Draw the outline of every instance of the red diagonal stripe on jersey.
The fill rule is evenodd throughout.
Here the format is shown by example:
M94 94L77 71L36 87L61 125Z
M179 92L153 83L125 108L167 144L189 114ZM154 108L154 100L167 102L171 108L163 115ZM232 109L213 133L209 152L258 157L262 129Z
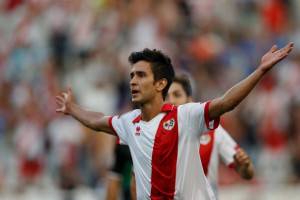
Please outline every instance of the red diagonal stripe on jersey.
M161 121L158 127L154 142L152 157L152 164L151 187L151 200L159 200L157 199L171 200L174 198L176 179L176 169L178 149L178 129L177 110L176 108L171 111L167 113ZM174 126L170 131L163 128L163 124L167 121L172 119L176 120Z
M214 131L210 131L207 133L204 134L208 134L210 138L210 141L206 144L200 144L199 153L205 175L207 176L208 172L208 168L210 161L213 148L214 142Z

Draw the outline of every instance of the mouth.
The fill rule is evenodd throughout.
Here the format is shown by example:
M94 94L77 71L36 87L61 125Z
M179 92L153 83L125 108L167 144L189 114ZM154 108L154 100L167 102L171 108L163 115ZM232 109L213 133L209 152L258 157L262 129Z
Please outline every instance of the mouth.
M140 92L137 90L133 90L132 88L131 93L132 95L136 95Z

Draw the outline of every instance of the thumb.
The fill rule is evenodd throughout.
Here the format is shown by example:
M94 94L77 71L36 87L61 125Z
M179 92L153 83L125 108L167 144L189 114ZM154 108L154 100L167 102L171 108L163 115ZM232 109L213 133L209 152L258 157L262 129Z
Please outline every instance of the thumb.
M68 95L72 95L72 90L70 86L69 85L67 91Z
M278 49L277 46L278 45L273 45L269 51L269 52L273 52L272 53L276 51Z

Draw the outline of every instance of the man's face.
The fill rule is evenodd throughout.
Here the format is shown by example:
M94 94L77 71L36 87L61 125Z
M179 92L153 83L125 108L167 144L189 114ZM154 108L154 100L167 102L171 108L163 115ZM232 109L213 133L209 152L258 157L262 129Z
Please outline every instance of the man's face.
M156 87L154 83L154 77L153 72L152 72L150 63L145 61L140 61L134 64L133 64L130 75L131 79L130 82L130 86L132 98L132 102L135 103L141 104L145 103L153 98L157 93Z
M176 82L173 82L170 87L168 91L167 100L169 102L172 104L176 105L176 106L187 103L191 101L191 97L188 97L183 88L182 85Z

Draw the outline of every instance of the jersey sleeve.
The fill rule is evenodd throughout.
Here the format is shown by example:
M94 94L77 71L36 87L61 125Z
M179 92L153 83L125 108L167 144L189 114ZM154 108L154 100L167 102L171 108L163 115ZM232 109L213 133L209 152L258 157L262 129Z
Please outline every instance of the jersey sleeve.
M234 155L236 154L236 150L238 147L238 145L224 128L220 126L217 130L216 128L216 137L218 137L217 142L218 140L219 146L218 150L222 160L227 166L232 166L234 163Z
M201 134L209 130L213 130L217 128L219 124L219 119L217 119L213 120L209 119L209 113L208 115L210 102L206 102L204 103L190 103L179 106L179 114L185 126L197 130L197 133Z
M116 136L118 137L117 142L117 143L122 144L128 144L127 139L127 134L125 126L125 119L123 117L115 116L111 116L109 119L109 125L113 131Z
M117 136L116 143L118 145L125 145L127 144L123 141Z

